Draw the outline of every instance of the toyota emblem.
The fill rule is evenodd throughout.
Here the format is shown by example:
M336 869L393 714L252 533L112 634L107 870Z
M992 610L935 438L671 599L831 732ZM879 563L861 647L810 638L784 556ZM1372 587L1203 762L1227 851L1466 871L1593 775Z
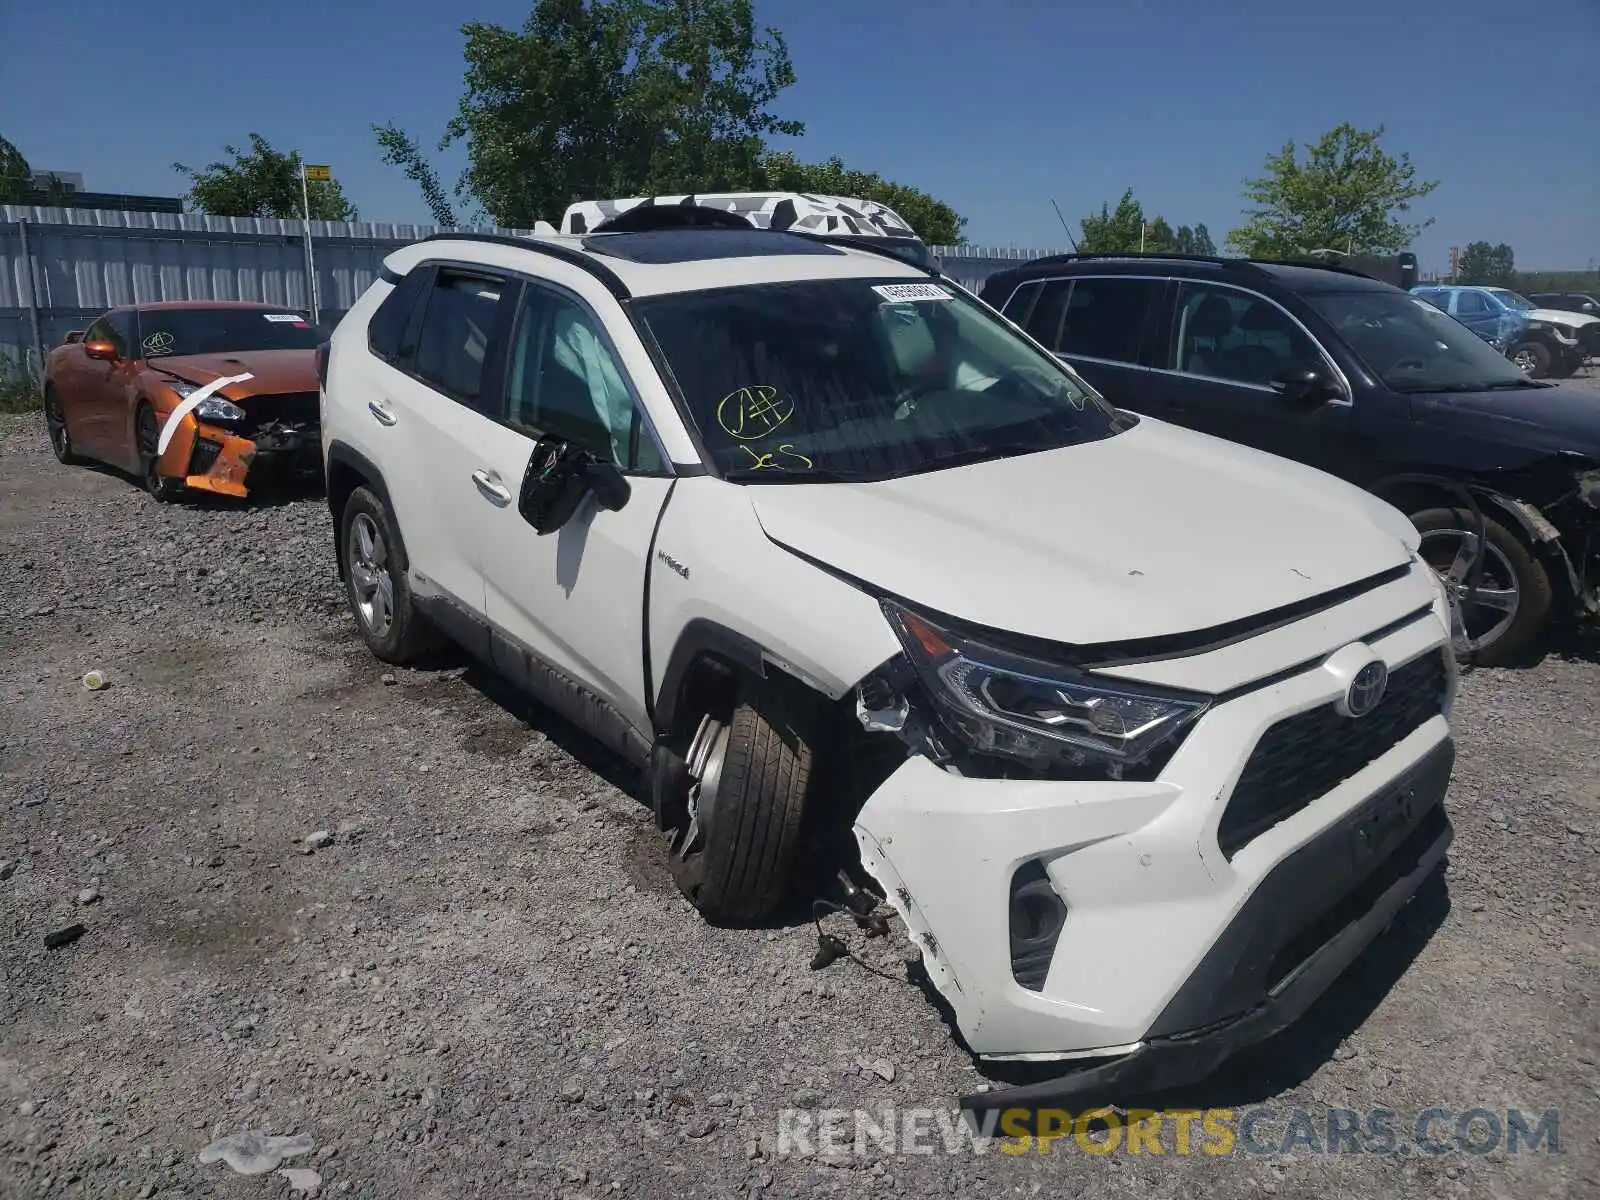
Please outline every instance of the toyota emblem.
M1381 661L1373 661L1364 666L1356 673L1349 686L1345 700L1345 706L1350 716L1359 718L1371 713L1380 703L1386 691L1388 674L1386 665Z

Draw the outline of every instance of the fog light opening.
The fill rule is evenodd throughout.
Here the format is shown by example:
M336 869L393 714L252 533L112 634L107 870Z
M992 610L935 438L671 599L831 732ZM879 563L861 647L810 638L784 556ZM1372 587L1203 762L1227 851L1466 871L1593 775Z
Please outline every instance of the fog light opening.
M1014 874L1010 889L1009 918L1010 951L1013 976L1022 987L1036 991L1042 990L1054 953L1055 947L1067 915L1067 907L1055 890L1041 861L1034 859L1022 864Z

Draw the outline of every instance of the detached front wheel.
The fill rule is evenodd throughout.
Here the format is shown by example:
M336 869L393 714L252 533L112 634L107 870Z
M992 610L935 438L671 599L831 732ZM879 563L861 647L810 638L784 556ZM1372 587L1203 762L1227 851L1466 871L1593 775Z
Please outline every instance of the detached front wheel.
M802 699L755 682L745 688L729 716L703 716L686 760L690 784L687 807L670 851L673 879L696 907L713 924L749 924L769 917L784 899L790 883L812 763L811 724Z
M1414 514L1411 519L1421 535L1419 553L1444 580L1458 602L1471 660L1481 666L1503 666L1513 661L1536 640L1549 614L1554 592L1548 572L1525 543L1504 525L1485 513L1482 569L1477 588L1469 592L1474 520L1466 510L1438 508Z

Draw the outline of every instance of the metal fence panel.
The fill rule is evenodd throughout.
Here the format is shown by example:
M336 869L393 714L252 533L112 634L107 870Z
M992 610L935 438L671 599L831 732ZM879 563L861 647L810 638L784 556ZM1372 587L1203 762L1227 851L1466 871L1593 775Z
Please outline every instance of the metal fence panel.
M43 354L112 305L167 300L249 300L300 308L309 308L302 221L0 205L0 357L37 366ZM320 308L330 324L348 310L376 277L382 258L395 249L440 231L438 227L384 222L339 223L312 221ZM991 247L933 247L948 275L973 290L996 269L1054 251ZM531 231L480 227L470 231L524 236Z

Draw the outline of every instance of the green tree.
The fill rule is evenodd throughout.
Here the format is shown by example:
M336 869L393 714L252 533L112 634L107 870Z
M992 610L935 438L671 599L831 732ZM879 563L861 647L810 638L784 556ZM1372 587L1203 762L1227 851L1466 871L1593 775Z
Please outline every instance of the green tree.
M923 241L936 245L959 245L966 220L947 204L916 188L886 180L876 173L850 169L837 156L818 164L801 163L791 152L771 153L760 160L758 173L751 190L793 191L818 195L833 195L876 201L893 209L909 223Z
M1293 140L1265 160L1265 174L1247 181L1244 197L1253 207L1246 210L1244 223L1228 235L1228 246L1248 256L1260 258L1295 258L1323 249L1388 254L1403 250L1432 219L1413 225L1400 220L1414 202L1434 192L1438 181L1419 182L1408 153L1393 158L1378 146L1384 127L1366 132L1344 122L1305 147L1305 160L1299 160Z
M381 156L386 164L401 168L408 178L418 185L437 225L448 228L458 227L455 212L435 169L423 156L415 140L391 122L382 126L374 125L373 130L379 144Z
M1148 219L1130 187L1124 193L1114 209L1108 204L1103 204L1100 213L1086 215L1081 221L1082 234L1078 240L1079 252L1088 253L1163 253L1215 254L1215 247L1203 223L1193 228L1182 224L1175 229L1162 215Z
M1463 284L1508 287L1513 285L1517 277L1512 246L1504 243L1493 245L1485 241L1477 241L1468 244L1463 250L1457 264L1458 282Z
M0 136L0 203L22 203L25 194L31 190L32 170L27 160L15 146L4 138Z
M778 118L768 110L779 93L795 79L782 34L756 25L750 0L537 0L521 32L477 22L464 25L466 68L463 98L444 142L466 141L468 165L456 192L471 196L500 224L529 228L538 219L557 221L571 200L653 193L750 189L758 176L768 134L803 134L803 124Z
M1176 232L1175 239L1177 252L1202 256L1213 257L1217 256L1218 250L1205 224L1200 223L1192 228L1186 225L1179 226Z
M233 162L215 161L200 171L176 162L172 167L191 181L187 198L192 208L213 215L297 218L304 214L300 174L301 159L298 152L281 153L273 148L260 134L250 133L251 152L246 153L231 145L223 147ZM311 218L334 221L354 221L358 216L336 181L311 181L307 188Z

